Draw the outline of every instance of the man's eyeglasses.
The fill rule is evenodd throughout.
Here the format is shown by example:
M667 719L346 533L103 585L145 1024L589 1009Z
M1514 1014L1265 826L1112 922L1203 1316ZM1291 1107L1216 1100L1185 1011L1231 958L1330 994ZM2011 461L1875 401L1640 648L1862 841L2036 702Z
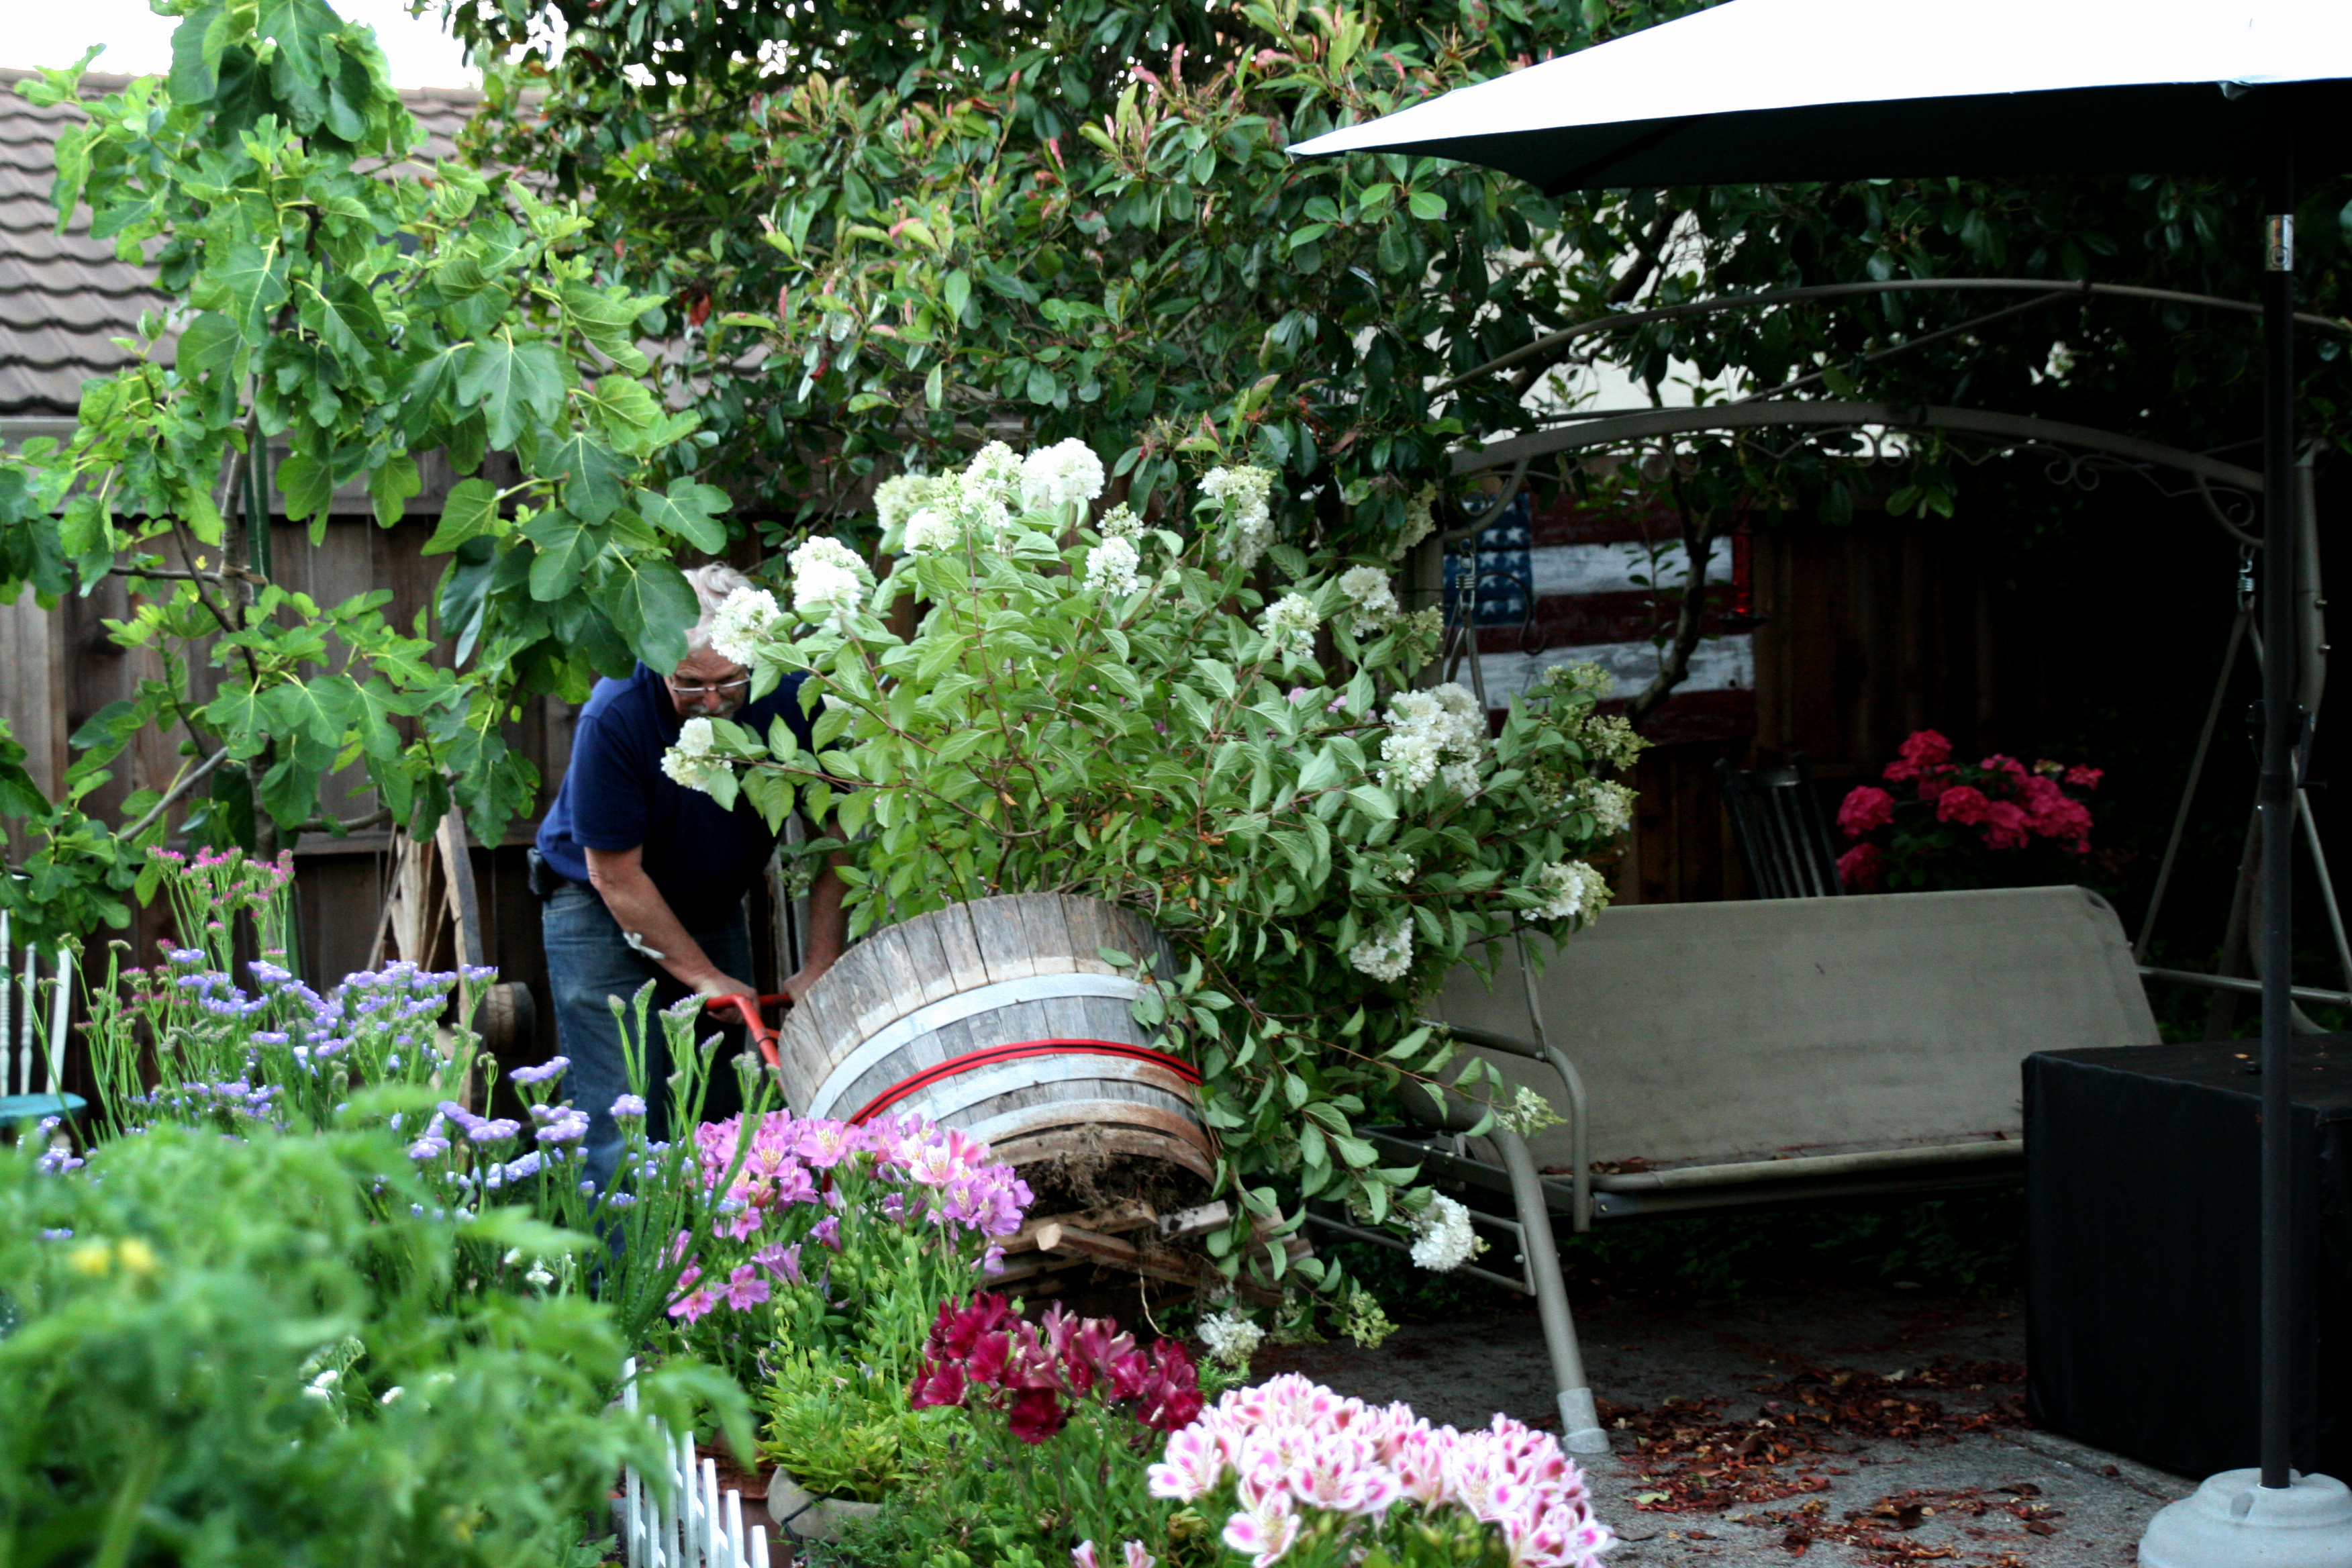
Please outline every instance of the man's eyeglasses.
M731 697L746 692L752 678L747 676L718 683L704 683L681 681L672 678L667 680L671 690L680 697L698 698L707 695Z

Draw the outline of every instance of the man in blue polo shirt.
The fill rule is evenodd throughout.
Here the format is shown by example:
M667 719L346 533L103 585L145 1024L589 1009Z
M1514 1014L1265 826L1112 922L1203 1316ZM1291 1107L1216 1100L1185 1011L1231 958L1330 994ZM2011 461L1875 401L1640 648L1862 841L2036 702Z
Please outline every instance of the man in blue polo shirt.
M570 763L535 841L546 892L541 923L561 1046L567 1058L572 1102L591 1114L587 1144L591 1176L604 1185L613 1175L623 1142L610 1107L629 1088L609 997L630 998L648 979L656 982L656 1007L697 994L710 997L754 993L745 896L769 863L778 837L746 801L726 810L707 794L681 786L665 774L660 763L688 717L730 718L761 735L781 716L805 747L813 747L813 713L803 712L797 672L757 702L749 702L750 675L709 646L709 628L718 607L748 580L724 565L707 565L687 574L702 608L684 660L666 677L640 664L627 679L600 680L576 719ZM844 944L843 883L829 865L812 887L811 924L803 967L784 984L797 997L837 959ZM648 1084L659 1087L670 1070L657 1030L648 1043ZM650 1093L653 1136L663 1137L666 1097Z

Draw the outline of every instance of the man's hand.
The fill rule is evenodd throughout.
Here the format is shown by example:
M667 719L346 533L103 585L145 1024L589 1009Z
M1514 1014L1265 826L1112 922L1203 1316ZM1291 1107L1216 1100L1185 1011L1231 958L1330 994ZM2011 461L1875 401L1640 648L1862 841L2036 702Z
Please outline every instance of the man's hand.
M707 999L716 1000L719 998L740 995L753 998L755 1004L759 994L754 986L720 973L714 972L710 977L697 986L698 993Z
M641 847L617 851L584 849L592 883L623 931L635 939L633 944L659 955L656 961L677 981L708 998L732 994L757 995L755 988L718 969L684 927L643 868Z

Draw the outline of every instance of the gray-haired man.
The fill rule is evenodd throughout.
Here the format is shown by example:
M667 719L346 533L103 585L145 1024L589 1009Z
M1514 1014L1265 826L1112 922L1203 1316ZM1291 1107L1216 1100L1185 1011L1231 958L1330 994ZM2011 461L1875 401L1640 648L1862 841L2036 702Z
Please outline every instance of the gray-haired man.
M542 927L562 1051L572 1060L567 1082L573 1104L590 1113L589 1173L602 1185L611 1179L622 1143L610 1107L628 1087L609 997L629 997L652 979L660 1006L694 994L713 997L753 992L745 896L774 851L776 836L747 803L726 810L707 794L683 787L664 773L661 759L690 717L731 718L761 735L781 717L808 747L814 714L803 712L797 673L757 702L749 702L750 675L709 646L709 626L719 605L749 582L730 568L710 564L687 574L702 608L684 660L666 677L640 664L629 678L600 680L576 719L571 762L536 838L545 897ZM840 955L845 935L842 881L829 866L814 883L805 963L784 988L799 995ZM669 1070L657 1038L650 1043L649 1081L658 1086ZM651 1096L654 1136L667 1136L659 1096Z

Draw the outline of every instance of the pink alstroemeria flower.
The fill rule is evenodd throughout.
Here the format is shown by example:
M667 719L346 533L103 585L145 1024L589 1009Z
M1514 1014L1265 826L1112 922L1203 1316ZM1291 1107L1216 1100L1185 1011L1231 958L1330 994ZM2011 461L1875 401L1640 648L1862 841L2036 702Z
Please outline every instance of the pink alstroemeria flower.
M1161 1462L1151 1465L1147 1471L1148 1489L1152 1496L1189 1503L1207 1495L1223 1477L1226 1460L1218 1441L1205 1426L1195 1424L1171 1436Z
M1277 1484L1261 1489L1244 1479L1238 1491L1243 1509L1230 1516L1221 1534L1227 1547L1251 1557L1254 1568L1268 1568L1283 1557L1296 1542L1303 1522L1294 1508L1289 1493Z

